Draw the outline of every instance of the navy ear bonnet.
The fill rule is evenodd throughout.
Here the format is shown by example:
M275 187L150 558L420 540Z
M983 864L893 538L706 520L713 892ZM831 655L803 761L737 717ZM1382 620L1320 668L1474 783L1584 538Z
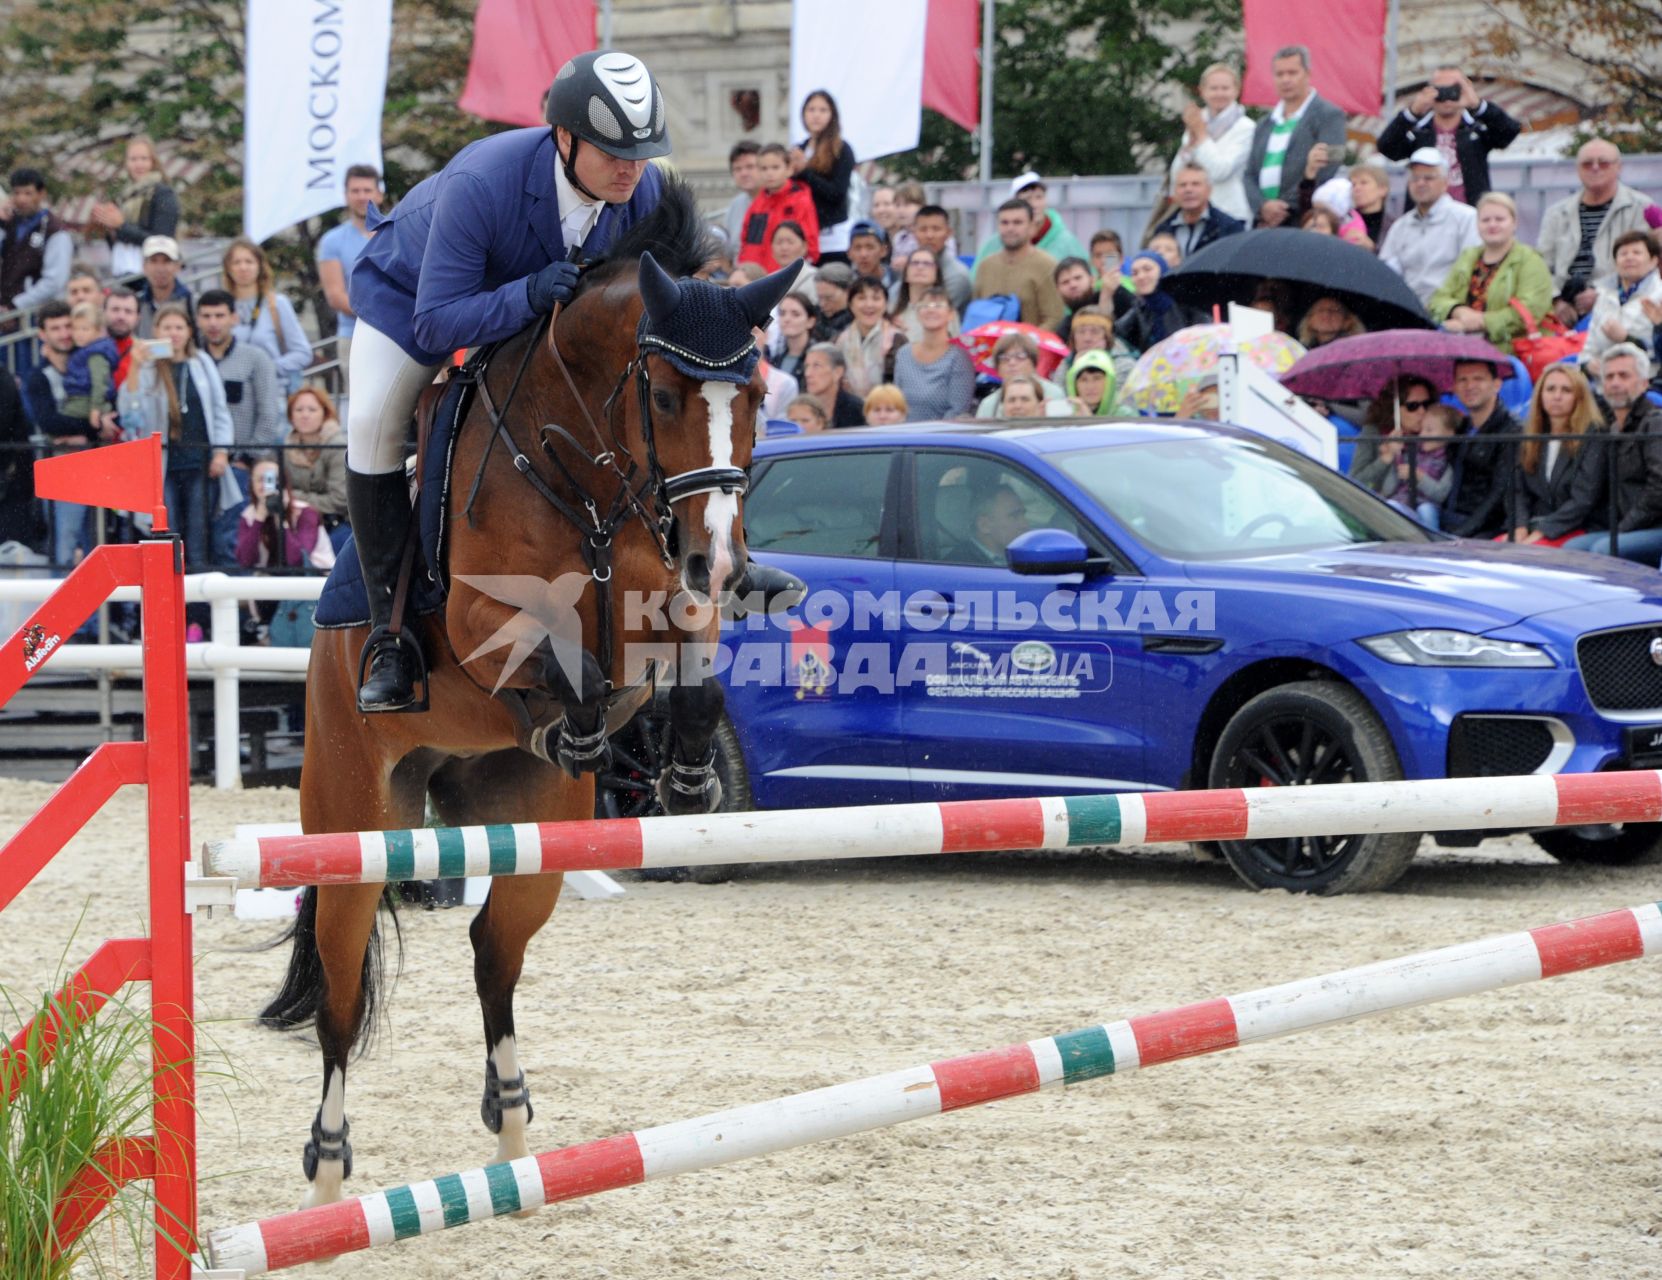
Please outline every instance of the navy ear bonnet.
M642 352L658 353L682 374L700 380L748 384L761 358L751 329L765 326L775 306L801 273L799 262L736 290L699 279L673 280L648 253L642 255L639 280L645 308L636 336Z

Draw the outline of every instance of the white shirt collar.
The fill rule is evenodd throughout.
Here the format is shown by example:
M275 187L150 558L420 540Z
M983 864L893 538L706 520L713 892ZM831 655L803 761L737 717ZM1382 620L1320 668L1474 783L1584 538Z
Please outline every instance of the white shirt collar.
M1285 111L1285 103L1278 101L1271 114L1271 118L1277 123L1283 123L1290 119L1297 120L1302 116L1316 95L1316 91L1312 88L1307 96L1296 110L1289 116Z
M565 167L556 154L555 165L555 177L557 204L564 242L567 250L582 245L594 227L605 206L603 202L590 202L573 187L566 175Z

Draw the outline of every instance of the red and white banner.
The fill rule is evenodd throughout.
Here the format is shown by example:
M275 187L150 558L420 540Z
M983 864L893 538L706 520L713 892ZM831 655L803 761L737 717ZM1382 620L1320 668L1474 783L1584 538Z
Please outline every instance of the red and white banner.
M594 0L480 0L475 18L474 37L466 85L458 103L462 110L489 120L527 126L543 124L542 99L558 69L573 56L597 48Z
M978 53L981 18L981 0L928 0L922 88L922 105L937 112L967 130L974 132L980 124L980 61Z
M1348 114L1379 115L1382 110L1382 85L1388 0L1243 0L1246 52L1246 72L1241 101L1254 106L1273 106L1278 100L1270 67L1277 49L1291 45L1304 45L1310 50L1313 88Z

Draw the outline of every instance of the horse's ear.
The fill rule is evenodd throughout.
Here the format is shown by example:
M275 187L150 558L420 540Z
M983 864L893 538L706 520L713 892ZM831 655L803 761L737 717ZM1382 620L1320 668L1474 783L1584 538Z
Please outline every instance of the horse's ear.
M789 291L801 272L804 260L800 259L785 267L736 291L746 313L754 325L765 327L773 310Z
M660 322L665 320L677 309L681 294L680 286L658 264L650 251L643 253L640 260L639 283L647 314L652 320Z

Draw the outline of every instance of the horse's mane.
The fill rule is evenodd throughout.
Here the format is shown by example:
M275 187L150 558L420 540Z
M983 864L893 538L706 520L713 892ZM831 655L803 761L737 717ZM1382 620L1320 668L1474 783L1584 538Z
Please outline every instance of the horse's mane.
M701 213L692 188L678 176L663 173L661 199L652 211L631 226L612 246L606 258L584 271L577 295L609 283L636 267L642 254L648 251L673 279L693 275L718 253L718 247Z

